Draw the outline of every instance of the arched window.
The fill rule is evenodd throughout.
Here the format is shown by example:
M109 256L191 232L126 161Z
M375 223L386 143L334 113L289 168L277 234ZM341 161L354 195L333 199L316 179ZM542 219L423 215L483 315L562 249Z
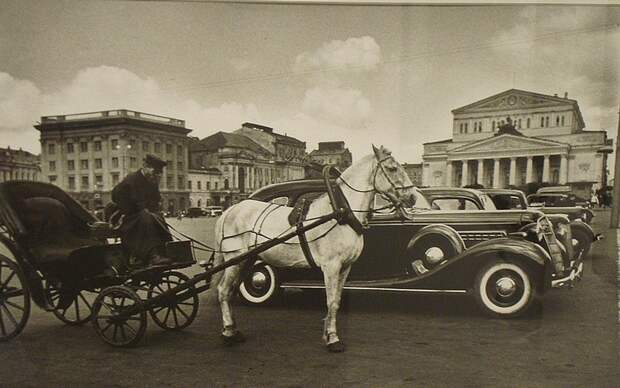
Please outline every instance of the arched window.
M559 126L560 124L560 118L558 115L556 118L556 126Z
M476 133L478 129L478 123L476 122L474 122L474 133Z
M541 128L544 127L544 117L541 117L541 121L540 126Z
M224 181L224 189L227 190L229 189L229 181L230 180L226 179Z
M198 199L197 203L197 207L201 207L201 199Z
M478 124L478 128L479 132L482 132L482 127L483 129L482 124L482 122L479 122Z
M526 125L529 130L530 127L530 118L527 118Z
M463 123L460 123L459 126L459 133L463 133Z
M562 115L561 118L561 125L564 126L564 121L565 123L564 119L564 115Z
M468 123L465 123L464 126L464 133L467 133L468 131Z
M549 116L546 116L545 121L545 126L548 127L549 127Z

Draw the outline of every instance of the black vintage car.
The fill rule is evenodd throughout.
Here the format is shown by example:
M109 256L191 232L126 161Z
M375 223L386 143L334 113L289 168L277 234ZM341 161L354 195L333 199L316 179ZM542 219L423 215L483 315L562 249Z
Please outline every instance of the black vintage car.
M573 256L568 220L553 225L543 213L537 211L433 210L422 193L418 193L416 206L401 213L384 206L389 203L379 195L375 196L375 209L384 209L372 214L364 232L364 250L352 268L344 289L357 290L458 294L473 294L482 309L493 316L512 317L524 313L537 295L541 295L550 288L568 286L581 277L583 267L580 258ZM256 304L268 303L284 288L324 288L320 270L274 268L258 261L240 286L240 294L245 301ZM325 193L323 180L301 180L270 185L255 192L249 198L293 207L304 199L313 199Z

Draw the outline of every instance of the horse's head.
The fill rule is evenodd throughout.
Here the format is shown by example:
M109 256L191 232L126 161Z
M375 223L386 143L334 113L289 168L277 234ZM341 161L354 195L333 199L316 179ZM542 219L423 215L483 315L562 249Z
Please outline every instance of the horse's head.
M386 197L398 208L403 207L413 207L416 201L416 190L404 168L395 160L390 151L382 146L376 148L373 144L373 150L378 163L375 171L373 180L374 188L377 192Z

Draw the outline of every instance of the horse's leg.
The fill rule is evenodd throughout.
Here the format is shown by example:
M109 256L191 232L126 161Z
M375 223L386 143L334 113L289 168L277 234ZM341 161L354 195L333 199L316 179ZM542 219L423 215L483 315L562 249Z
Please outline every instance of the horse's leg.
M332 263L326 265L322 268L324 275L327 305L327 314L325 318L323 338L329 351L334 352L340 352L344 351L344 344L339 339L337 332L336 318L340 303L340 299L342 288L344 281L341 282L341 278L346 279L349 269L343 269L340 263ZM346 272L343 277L341 269Z
M232 311L230 307L230 301L232 298L238 282L240 270L239 265L235 265L225 269L221 280L218 285L218 297L220 304L222 315L223 326L222 337L226 345L232 345L236 343L243 342L245 339L243 335L236 329L236 327Z

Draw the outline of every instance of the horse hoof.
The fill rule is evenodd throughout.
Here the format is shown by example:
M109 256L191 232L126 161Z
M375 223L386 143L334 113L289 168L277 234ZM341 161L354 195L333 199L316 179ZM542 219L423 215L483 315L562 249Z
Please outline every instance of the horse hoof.
M345 348L345 345L340 341L336 341L338 342L331 343L327 345L327 348L329 352L336 353L344 352Z
M232 346L241 343L245 342L246 338L245 337L241 332L237 331L231 336L227 336L222 334L221 337L225 346Z

